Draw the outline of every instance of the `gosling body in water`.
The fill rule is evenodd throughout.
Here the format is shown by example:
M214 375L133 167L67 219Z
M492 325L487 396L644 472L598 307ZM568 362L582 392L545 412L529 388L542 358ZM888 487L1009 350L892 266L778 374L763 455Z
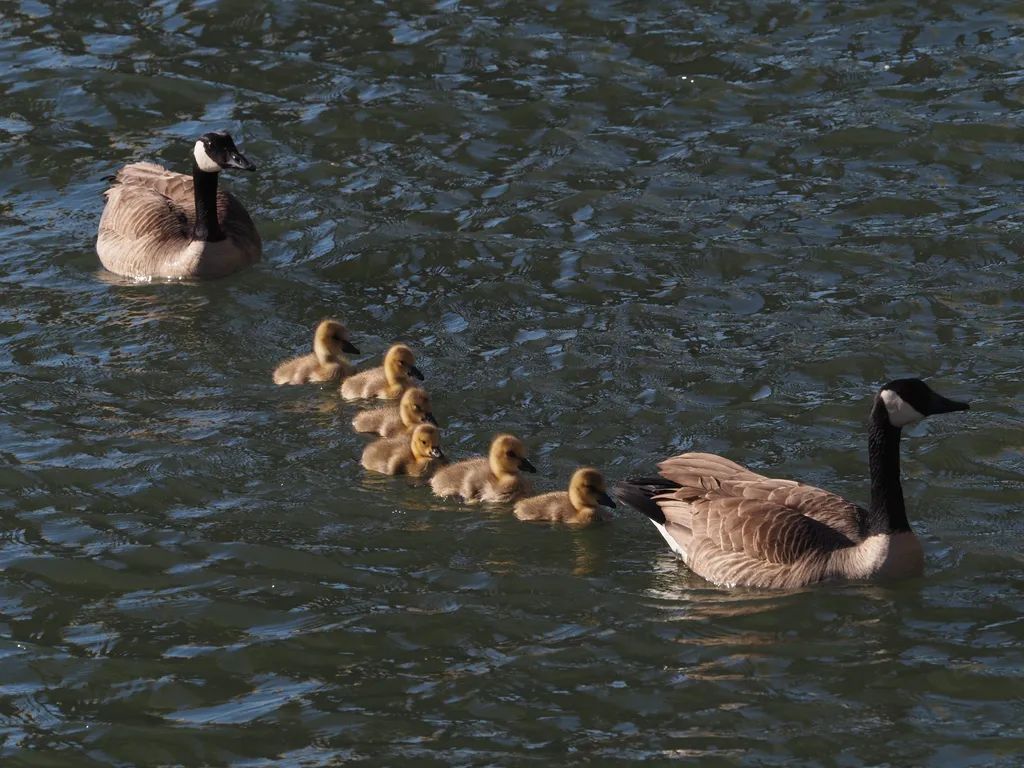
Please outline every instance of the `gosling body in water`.
M360 412L354 418L352 423L355 431L365 433L376 433L386 438L410 433L418 424L427 423L437 426L437 422L433 415L430 396L426 391L418 387L411 387L404 392L398 406L384 406Z
M795 481L767 478L720 456L692 452L668 459L659 465L660 477L634 479L617 484L612 491L619 500L647 516L671 548L695 573L718 585L775 588L792 588L829 580L889 580L922 575L924 565L923 550L908 521L900 477L899 449L902 428L931 415L967 410L969 405L942 397L919 379L897 379L886 384L875 395L870 413L868 447L871 488L869 507L863 508L824 490Z
M579 468L572 477L567 491L552 492L519 501L513 510L518 519L528 521L545 521L563 523L576 526L584 526L596 521L610 521L610 516L602 507L614 508L616 505L606 492L606 483L604 477L594 468Z
M522 472L536 473L536 469L527 458L526 448L522 441L510 435L498 435L492 442L488 456L462 461L440 470L432 479L431 486L437 496L457 496L468 502L511 502L527 496L531 490L531 484Z
M313 382L335 381L355 374L355 368L341 353L358 354L359 350L349 341L349 333L346 327L336 320L328 319L319 323L314 333L313 352L281 363L274 371L273 380L276 385L296 385Z
M407 475L415 477L427 477L447 462L440 446L440 433L436 426L429 424L418 425L409 435L403 435L393 438L382 438L372 443L364 449L361 463L365 469L390 475Z
M173 172L153 163L144 162L126 165L117 172L110 187L104 192L105 204L100 221L96 247L100 262L109 272L133 278L216 278L225 276L259 260L262 254L262 242L256 227L245 208L233 195L217 186L220 172L229 168L254 171L256 166L239 152L230 134L220 131L203 134L193 146L191 175Z
M341 387L341 396L347 400L370 399L399 399L407 388L412 387L412 377L421 381L425 378L415 364L415 355L406 345L394 345L387 352L383 365L357 374L345 380Z

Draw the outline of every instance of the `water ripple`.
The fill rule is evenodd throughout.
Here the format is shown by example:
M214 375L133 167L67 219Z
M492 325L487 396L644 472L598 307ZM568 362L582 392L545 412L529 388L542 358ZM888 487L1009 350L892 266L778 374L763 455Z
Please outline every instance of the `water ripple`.
M688 760L717 765L1013 765L1021 748L1021 577L1020 322L1024 317L1019 204L1020 23L1010 7L961 4L526 2L220 4L12 0L0 12L0 233L0 485L0 702L1 756L43 764L307 765L423 761L493 765ZM893 588L849 586L774 595L712 589L671 559L648 524L621 509L612 525L579 532L519 524L500 508L473 510L434 500L414 484L362 475L351 409L327 388L271 389L272 365L307 345L310 328L328 314L345 318L368 364L398 339L416 348L452 456L478 454L499 429L528 441L542 491L562 487L575 465L597 464L613 479L644 471L669 452L705 449L865 500L865 403L879 381L914 373L973 403L969 415L908 431L904 457L909 513L926 547L926 578ZM150 159L184 170L189 140L209 125L231 129L262 173L224 179L261 224L266 261L231 280L201 285L133 284L101 272L92 247L105 177L124 161Z

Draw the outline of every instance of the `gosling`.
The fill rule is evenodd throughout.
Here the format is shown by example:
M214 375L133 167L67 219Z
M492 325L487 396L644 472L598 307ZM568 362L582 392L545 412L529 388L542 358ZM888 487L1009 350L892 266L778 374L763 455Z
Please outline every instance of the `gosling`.
M404 393L398 406L385 406L360 412L354 418L352 424L355 432L375 433L385 438L395 437L411 433L419 424L428 423L437 426L438 424L432 413L430 394L418 387L410 387Z
M526 448L522 441L510 435L504 434L495 437L490 447L489 456L466 460L442 469L432 478L431 487L437 496L460 496L466 502L514 502L530 494L531 486L529 480L523 477L522 472L536 473L536 469L526 457Z
M355 368L341 353L358 354L359 350L349 341L349 333L346 327L336 320L327 319L320 322L315 331L313 345L313 353L291 359L278 365L273 374L273 380L276 385L296 385L312 382L332 381L351 376L355 373Z
M415 364L415 354L405 345L394 345L389 349L382 366L365 371L345 380L341 387L341 395L346 400L369 399L398 399L411 384L410 376L421 381L425 378Z
M605 522L610 521L610 515L600 507L615 508L615 504L606 491L605 478L594 468L579 468L571 478L568 492L553 492L522 500L515 505L514 513L518 519L528 521L547 521L579 526L584 526L598 520Z
M390 475L407 475L415 477L427 477L447 463L440 446L440 432L436 426L429 424L422 424L414 428L410 436L380 439L367 446L363 452L361 462L365 469Z

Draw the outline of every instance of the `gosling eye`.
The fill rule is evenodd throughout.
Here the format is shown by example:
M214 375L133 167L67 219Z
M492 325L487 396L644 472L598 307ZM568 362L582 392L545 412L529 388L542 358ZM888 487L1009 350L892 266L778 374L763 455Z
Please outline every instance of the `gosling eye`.
M413 405L413 407L414 411L419 412L423 411L421 407L417 405Z

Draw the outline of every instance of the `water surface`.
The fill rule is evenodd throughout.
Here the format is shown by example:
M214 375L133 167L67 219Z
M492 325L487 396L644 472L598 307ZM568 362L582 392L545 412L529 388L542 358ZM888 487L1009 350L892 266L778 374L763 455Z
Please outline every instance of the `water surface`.
M1020 379L1024 370L1021 180L1023 21L1014 5L968 2L458 2L191 2L0 0L0 568L0 755L12 765L318 765L323 763L497 765L688 761L705 766L1018 766L1024 758L1024 566ZM368 365L397 340L416 348L451 455L480 453L498 429L528 441L540 491L556 489L584 462L618 480L685 449L720 452L763 472L814 482L861 502L867 500L865 422L872 392L888 378L919 374L973 409L909 430L903 452L909 513L927 551L926 577L893 587L845 586L778 594L714 589L676 564L648 522L621 508L612 525L577 532L519 523L504 508L464 509L400 481L363 476L349 407L328 389L271 387L273 363L306 347L316 321L331 314L347 321ZM105 177L127 160L154 160L185 171L193 138L208 128L228 128L261 171L224 177L257 219L267 245L264 263L231 279L203 284L126 284L100 271L93 247Z

